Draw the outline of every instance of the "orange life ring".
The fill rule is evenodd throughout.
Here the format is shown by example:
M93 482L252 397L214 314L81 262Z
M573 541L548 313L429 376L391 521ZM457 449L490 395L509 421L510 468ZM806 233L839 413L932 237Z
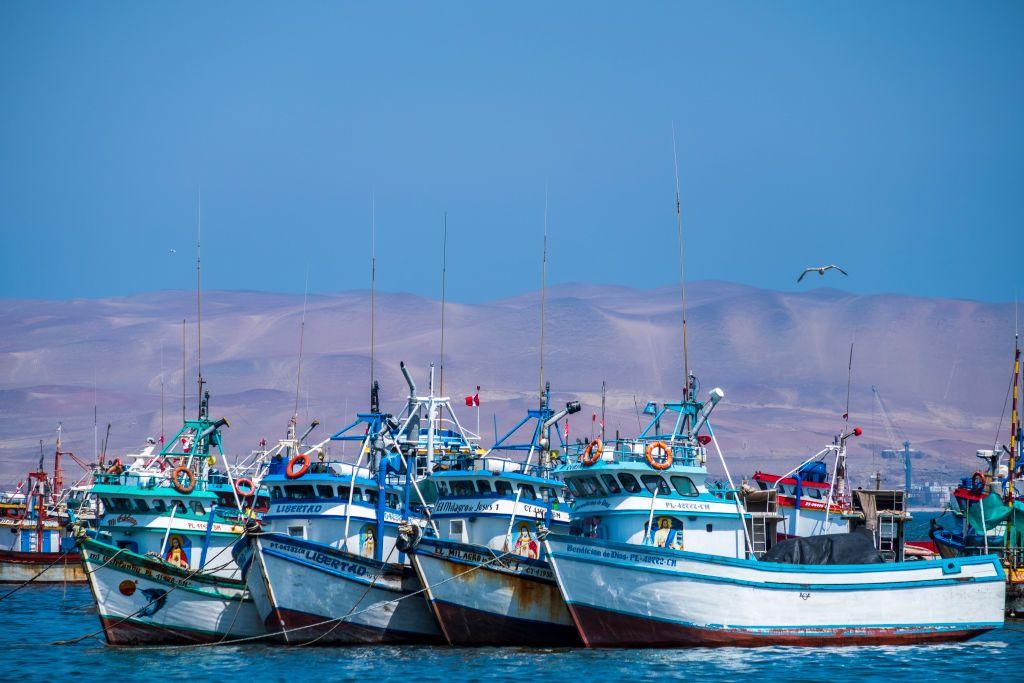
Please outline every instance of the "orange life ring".
M106 471L108 474L112 474L119 475L123 472L123 466L121 460L117 457Z
M673 453L670 447L664 441L656 441L651 443L646 447L645 456L648 463L654 470L663 470L667 469L672 465L673 459ZM665 454L663 460L658 460L653 457L655 449L659 449Z
M184 466L178 466L172 471L171 478L172 485L179 493L187 495L194 490L196 482L194 473L188 468ZM181 482L181 477L182 474L187 475L187 486Z
M603 444L600 438L593 440L587 445L580 458L580 462L585 466L590 466L596 463L600 458L603 452Z
M292 456L288 462L285 471L286 478L295 479L302 477L307 471L311 465L312 461L309 455L300 452ZM295 465L301 461L300 467L296 471Z
M255 494L256 488L250 478L240 478L234 481L234 488L235 492L239 497L244 498L252 496ZM244 488L248 490L245 491L241 490Z

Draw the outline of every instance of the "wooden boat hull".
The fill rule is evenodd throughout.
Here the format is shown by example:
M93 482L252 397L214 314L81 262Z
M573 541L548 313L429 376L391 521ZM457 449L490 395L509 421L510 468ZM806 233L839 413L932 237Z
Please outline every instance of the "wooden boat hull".
M821 646L899 644L965 640L1002 625L1005 576L996 556L869 565L783 565L550 534L545 543L558 584L585 644L592 647L760 646L779 645Z
M108 644L117 645L212 643L265 634L261 618L242 581L179 569L154 558L140 555L90 539L81 543L81 555Z
M247 571L247 582L252 585L262 582L264 587L253 591L258 609L268 631L276 633L288 644L313 643L325 645L352 644L441 644L444 639L424 596L416 593L422 588L411 567L380 562L328 546L276 533L266 533L250 540L255 549Z
M484 547L425 537L418 542L410 557L447 641L452 645L578 646L582 643L547 562L508 555L497 561L495 553Z
M0 550L0 583L14 583L21 584L33 579L33 583L86 583L86 576L82 567L81 558L78 552L70 552L62 557L60 552L27 552Z

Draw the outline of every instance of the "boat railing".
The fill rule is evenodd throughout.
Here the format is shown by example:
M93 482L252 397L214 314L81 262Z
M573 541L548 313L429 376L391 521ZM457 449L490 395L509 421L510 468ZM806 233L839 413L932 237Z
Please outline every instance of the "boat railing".
M610 440L602 442L601 459L611 462L646 462L648 449L655 444L662 444L671 450L674 464L686 466L701 467L705 465L707 457L705 448L692 442L672 439L670 435L659 435L641 439L624 439ZM589 444L577 443L566 446L566 458L569 463L581 459Z
M170 482L167 478L156 473L143 474L126 471L119 474L106 472L94 474L94 484L101 485L119 486L144 490L152 490L163 487L170 488ZM194 490L205 491L207 487L206 481L196 479Z

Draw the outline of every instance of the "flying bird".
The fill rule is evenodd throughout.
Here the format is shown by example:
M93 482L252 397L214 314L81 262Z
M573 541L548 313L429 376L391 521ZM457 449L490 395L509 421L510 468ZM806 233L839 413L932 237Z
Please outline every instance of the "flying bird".
M172 248L172 249L169 250L169 255L173 256L174 255L176 254L176 250Z
M816 272L820 275L823 276L827 270L836 269L845 276L849 274L837 265L833 264L831 265L816 267L809 267L805 269L797 279L798 284L809 272Z

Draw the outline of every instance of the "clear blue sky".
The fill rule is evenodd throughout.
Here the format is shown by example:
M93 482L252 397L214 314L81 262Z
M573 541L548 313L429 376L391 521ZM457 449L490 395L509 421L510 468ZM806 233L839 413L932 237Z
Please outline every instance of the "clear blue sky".
M449 211L449 297L476 302L537 288L545 185L550 191L550 282L582 281L648 287L672 283L676 276L671 122L678 130L689 278L717 278L789 290L802 266L837 261L852 273L831 283L850 290L1008 300L1024 293L1021 247L1024 230L1024 2L592 3L297 3L15 2L0 3L0 296L57 298L108 296L193 285L197 191L203 189L205 285L214 288L301 291L308 263L312 291L367 288L371 192L377 204L379 288L439 294L441 211Z

